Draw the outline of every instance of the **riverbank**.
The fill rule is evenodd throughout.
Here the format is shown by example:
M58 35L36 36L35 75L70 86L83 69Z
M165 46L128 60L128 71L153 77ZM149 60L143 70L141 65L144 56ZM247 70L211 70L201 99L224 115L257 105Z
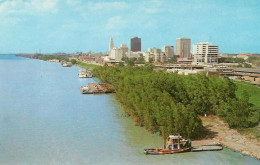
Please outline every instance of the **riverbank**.
M253 138L248 137L250 136L240 134L238 131L229 128L228 124L225 123L217 117L215 116L211 116L207 117L200 117L202 121L203 125L206 129L208 134L207 137L202 140L199 140L193 141L193 146L203 145L208 144L221 143L223 146L250 156L255 158L260 159L260 144L258 140ZM117 99L128 115L130 114L128 109L127 109L116 95ZM133 120L136 122L137 118L136 118L132 116Z
M237 130L231 129L227 126L229 125L225 123L216 116L209 116L207 117L200 117L203 123L203 125L206 129L208 131L208 135L205 139L193 141L193 146L208 144L220 143L221 144L225 147L242 153L243 154L253 157L257 159L260 159L260 141L257 139L249 135L239 133Z
M94 69L101 66L102 65L96 64L90 64L79 61L77 61L76 65L82 68L87 69Z

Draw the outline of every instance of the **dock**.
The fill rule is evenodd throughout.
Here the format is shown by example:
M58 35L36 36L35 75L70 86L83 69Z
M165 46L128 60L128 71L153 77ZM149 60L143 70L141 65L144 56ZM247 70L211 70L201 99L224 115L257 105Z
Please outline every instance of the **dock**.
M208 145L194 146L192 147L191 152L195 152L208 151L218 151L223 150L223 148L221 144L211 144L213 145L210 144Z
M111 84L105 83L89 83L88 86L84 86L80 87L80 90L82 94L99 94L112 93L116 90L114 88Z

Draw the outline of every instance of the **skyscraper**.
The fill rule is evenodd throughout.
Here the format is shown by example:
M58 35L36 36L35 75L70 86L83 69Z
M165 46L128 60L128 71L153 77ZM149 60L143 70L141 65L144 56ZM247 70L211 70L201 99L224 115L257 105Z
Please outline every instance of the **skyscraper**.
M176 54L179 55L180 58L191 58L191 52L190 54L191 48L191 39L187 38L178 38L176 41Z
M131 51L135 52L140 51L141 51L141 38L135 37L133 38L131 38Z
M110 38L109 47L109 51L111 51L114 47L114 42L112 37Z

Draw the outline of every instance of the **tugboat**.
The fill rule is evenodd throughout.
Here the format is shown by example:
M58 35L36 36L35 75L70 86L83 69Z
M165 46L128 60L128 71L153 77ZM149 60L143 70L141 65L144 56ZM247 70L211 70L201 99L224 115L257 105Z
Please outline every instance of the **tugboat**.
M187 140L178 135L179 136L171 135L167 138L164 148L154 149L144 149L144 154L158 155L167 154L171 154L185 152L191 151L191 140Z

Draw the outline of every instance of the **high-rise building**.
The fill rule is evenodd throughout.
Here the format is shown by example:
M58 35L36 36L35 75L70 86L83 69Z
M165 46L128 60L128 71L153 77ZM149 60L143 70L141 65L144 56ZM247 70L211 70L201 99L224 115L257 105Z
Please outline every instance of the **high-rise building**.
M201 42L197 44L194 44L193 47L193 51L194 59L193 63L198 64L204 64L217 63L218 61L218 57L219 51L218 46L210 44L211 43L205 42Z
M166 58L169 58L173 57L174 53L174 47L172 46L165 46L163 47L163 51L165 54Z
M111 51L114 47L114 42L112 37L110 38L109 47L109 51Z
M135 37L133 38L131 38L131 51L135 52L140 51L141 51L141 38Z
M190 54L191 48L191 39L187 38L178 38L176 41L176 53L179 57L180 58L187 58L187 59L191 58L191 52Z

